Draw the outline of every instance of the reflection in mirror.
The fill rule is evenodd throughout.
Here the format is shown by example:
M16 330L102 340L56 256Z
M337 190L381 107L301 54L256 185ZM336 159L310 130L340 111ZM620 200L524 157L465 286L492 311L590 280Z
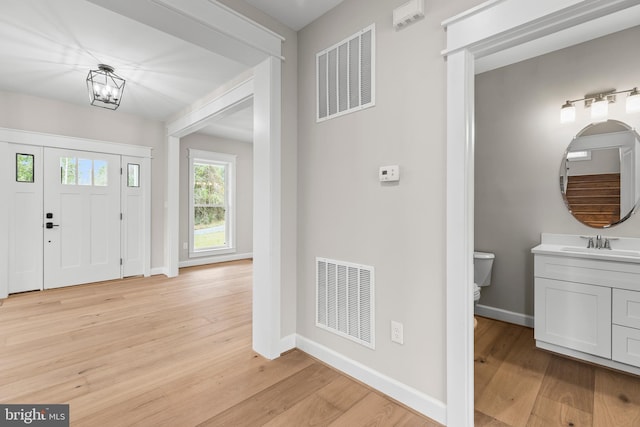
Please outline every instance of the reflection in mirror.
M640 174L638 170L640 163L640 136L630 126L618 121L610 120L608 121L589 125L580 132L569 145L562 160L560 172L560 188L566 205L572 215L583 224L596 228L606 228L624 221L630 217L640 199Z

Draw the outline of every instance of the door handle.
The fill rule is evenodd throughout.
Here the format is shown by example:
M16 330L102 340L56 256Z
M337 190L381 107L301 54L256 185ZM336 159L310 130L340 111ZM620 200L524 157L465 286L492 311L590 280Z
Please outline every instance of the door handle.
M55 227L59 227L59 225L55 224L52 223L52 222L48 222L47 221L46 226L47 229L51 229Z

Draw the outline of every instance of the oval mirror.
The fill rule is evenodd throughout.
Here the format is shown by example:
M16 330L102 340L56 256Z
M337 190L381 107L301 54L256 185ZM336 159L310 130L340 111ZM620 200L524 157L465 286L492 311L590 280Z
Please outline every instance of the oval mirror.
M580 222L593 228L607 228L625 221L631 216L640 199L640 175L637 170L640 165L640 137L637 132L623 122L610 120L605 122L591 124L580 131L569 145L561 162L560 175L560 189L566 205L571 214Z

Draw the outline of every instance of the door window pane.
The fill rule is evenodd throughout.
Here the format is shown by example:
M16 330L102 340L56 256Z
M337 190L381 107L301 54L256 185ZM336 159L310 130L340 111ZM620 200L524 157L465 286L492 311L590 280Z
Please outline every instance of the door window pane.
M60 159L61 179L61 183L64 185L76 185L76 158L72 157L61 157Z
M92 186L92 160L88 159L78 159L78 185L87 186Z
M34 183L34 155L28 154L16 154L16 181L21 182Z
M108 172L107 161L103 160L94 160L93 164L94 168L94 186L108 186Z
M139 187L140 185L139 177L140 169L140 165L138 164L128 164L127 173L127 183L128 187Z

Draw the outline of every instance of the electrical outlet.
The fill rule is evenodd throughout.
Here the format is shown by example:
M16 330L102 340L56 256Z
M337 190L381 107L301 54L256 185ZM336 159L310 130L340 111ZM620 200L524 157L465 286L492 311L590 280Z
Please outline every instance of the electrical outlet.
M403 324L399 322L393 321L391 321L391 341L396 343L403 344Z
M188 242L183 242L183 249L186 250L188 249Z

